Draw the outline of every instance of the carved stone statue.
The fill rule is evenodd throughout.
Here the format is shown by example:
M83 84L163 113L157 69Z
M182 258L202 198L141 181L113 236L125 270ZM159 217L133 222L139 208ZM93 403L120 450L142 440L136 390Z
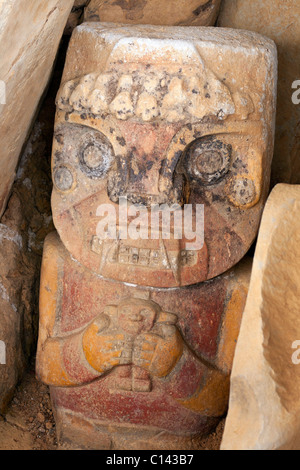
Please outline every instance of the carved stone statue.
M246 297L251 264L242 260L255 238L268 191L273 143L276 79L276 52L273 42L253 33L204 28L136 26L90 23L77 27L71 40L61 87L58 94L52 165L54 187L52 201L54 221L57 231L46 239L42 269L40 304L40 330L37 360L37 375L50 386L60 441L82 448L109 449L197 449L197 439L212 430L227 409L231 365ZM191 236L176 237L178 219L171 217L171 235L165 238L161 228L151 236L134 238L120 236L133 204L146 208L146 216L156 206L192 207L192 222L197 225L197 207L204 207L204 242L191 247ZM117 230L117 237L100 238L99 222L104 214L98 207L120 214L108 228ZM146 235L154 225L152 218L146 229Z

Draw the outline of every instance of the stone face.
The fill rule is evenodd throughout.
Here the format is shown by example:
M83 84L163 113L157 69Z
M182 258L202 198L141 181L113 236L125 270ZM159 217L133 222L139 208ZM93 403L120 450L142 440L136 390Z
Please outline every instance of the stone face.
M85 10L85 21L95 21L134 24L169 25L208 26L214 26L219 11L221 0L169 0L165 1L157 0L91 0Z
M273 148L274 105L276 78L276 54L272 42L247 32L238 33L212 29L107 26L96 24L82 24L73 34L61 87L57 99L58 110L53 151L53 173L54 189L52 201L55 224L63 243L76 259L94 272L113 279L158 287L171 287L194 284L214 277L231 268L246 254L256 235L263 206L268 193L270 166ZM98 205L109 204L119 213L119 198L127 198L128 204L142 204L148 207L155 204L191 204L193 208L192 220L196 221L196 204L205 205L205 244L190 254L190 262L185 264L180 254L185 251L187 239L177 240L173 232L170 240L97 240L97 227L101 218L97 215ZM120 229L124 226L120 216L116 222ZM141 260L146 253L147 269Z
M275 149L272 180L273 184L280 183L289 183L298 184L300 180L300 113L299 92L293 87L294 82L299 82L296 88L300 89L300 64L299 60L300 40L300 4L298 0L289 0L283 2L279 0L255 0L250 2L246 0L224 0L218 21L221 27L244 29L260 33L274 40L278 48L279 62L278 106ZM292 101L292 97L296 92L295 103Z
M56 54L67 18L74 0L36 0L32 1L22 0L0 1L0 10L1 14L0 23L0 61L1 65L0 82L0 125L1 131L0 168L1 172L0 193L0 216L3 214L15 175L15 171L22 147L28 135L41 96L48 82Z
M246 253L255 236L268 190L275 106L276 50L272 42L252 33L227 31L205 28L106 25L98 23L86 23L76 29L71 40L61 87L58 93L52 164L53 192L51 201L56 232L48 236L44 249L40 297L40 327L37 360L37 376L50 386L60 441L85 448L158 449L191 449L197 447L197 438L213 429L227 409L231 365L246 295L251 265L234 266ZM164 226L154 222L162 206L173 207L169 237ZM134 205L139 207L139 232L131 232ZM178 233L183 208L191 208L182 234ZM190 226L197 225L197 237ZM204 221L200 216L204 207Z
M271 194L265 209L259 234L248 296L235 355L231 381L231 391L229 409L222 444L223 450L300 450L299 413L299 341L300 333L299 310L300 286L299 263L299 229L298 217L300 206L300 190L299 186L277 185Z

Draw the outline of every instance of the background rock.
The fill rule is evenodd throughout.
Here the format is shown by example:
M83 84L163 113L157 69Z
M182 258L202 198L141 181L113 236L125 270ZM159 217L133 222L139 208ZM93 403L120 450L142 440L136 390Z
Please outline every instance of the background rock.
M221 0L169 0L165 1L159 0L91 0L85 11L85 21L95 21L134 24L171 25L182 25L205 26L214 25L218 13Z
M300 43L300 0L223 0L218 25L222 27L238 28L258 32L274 40L278 46L279 60L279 74L277 115L276 138L272 180L274 184L282 182L296 184L300 183L300 104L296 105L292 101L293 90L292 85L296 80L300 80L300 63L299 59Z
M7 405L14 391L15 386L21 377L26 366L29 358L35 354L38 325L38 305L40 269L44 238L53 228L50 201L52 188L50 163L55 109L55 98L60 81L64 60L67 40L64 40L61 47L59 57L51 84L23 153L7 207L0 224L0 340L6 343L6 365L0 365L0 415L4 413Z
M5 104L0 104L0 137L1 141L0 156L0 169L1 173L0 190L0 218L5 208L15 176L15 171L22 147L28 135L40 99L48 82L65 24L73 4L74 0L1 0L0 5L0 59L1 67L0 78L2 90L0 102Z
M267 203L263 217L255 255L249 291L235 354L231 379L231 387L229 409L222 444L222 450L300 450L300 401L299 397L300 377L299 373L300 361L300 321L299 317L300 303L300 225L298 216L300 209L300 185L281 185L275 187Z
M64 34L67 35L71 35L73 31L73 29L83 21L84 7L88 5L90 1L91 0L75 0L75 2L72 9L65 27Z

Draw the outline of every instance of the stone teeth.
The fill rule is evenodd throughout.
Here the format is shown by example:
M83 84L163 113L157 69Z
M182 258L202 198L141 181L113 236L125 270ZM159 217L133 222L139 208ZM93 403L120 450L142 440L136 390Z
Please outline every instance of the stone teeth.
M126 120L131 117L132 117L134 113L134 109L130 93L127 91L121 91L115 98L110 105L110 111L114 114L116 114L116 117L121 120Z
M168 260L168 254L166 250L162 250L160 249L156 250L123 245L119 245L119 241L112 245L112 241L108 244L101 240L96 236L92 238L91 245L91 250L95 253L103 257L105 255L106 260L110 263L116 263L140 266L151 268L173 269L176 263L176 272L178 267L178 256L171 256ZM180 254L180 265L184 267L187 266L193 266L196 261L196 252L186 250L182 250ZM107 249L103 249L105 245Z

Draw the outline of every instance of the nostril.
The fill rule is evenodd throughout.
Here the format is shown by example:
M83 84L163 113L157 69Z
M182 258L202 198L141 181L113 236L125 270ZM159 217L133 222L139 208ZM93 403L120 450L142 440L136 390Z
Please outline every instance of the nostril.
M158 204L177 204L182 205L187 202L187 181L183 173L176 173L173 168L169 168L162 166L160 173L158 184L158 193L154 192L142 191L137 190L136 185L129 179L132 171L130 162L127 157L122 157L118 156L116 161L108 176L107 191L109 197L112 202L119 204L121 198L125 198L133 204L138 205L143 205L147 207Z

